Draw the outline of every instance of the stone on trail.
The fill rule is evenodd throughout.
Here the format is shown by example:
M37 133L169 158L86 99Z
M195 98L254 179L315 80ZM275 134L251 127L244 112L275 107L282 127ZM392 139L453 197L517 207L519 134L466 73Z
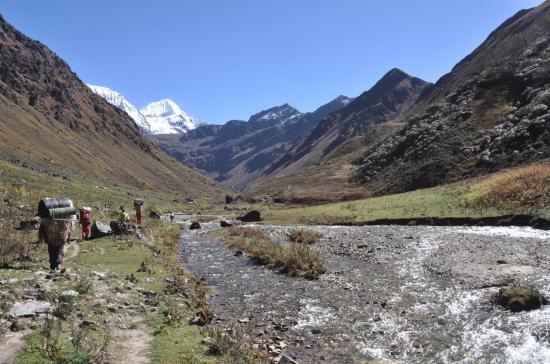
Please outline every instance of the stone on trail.
M252 210L236 218L239 220L243 222L258 222L262 221L261 214L260 212L256 210Z
M192 222L189 228L189 230L195 230L200 229L202 228L199 222L193 221L195 222Z
M521 286L511 286L513 287L503 288L498 292L498 301L500 305L514 312L527 311L540 308L544 304L546 304L546 298L537 290L533 288Z
M30 317L38 315L38 314L47 313L50 311L51 305L49 302L45 301L35 300L24 302L16 302L10 311L10 316L17 317Z
M91 239L95 239L111 235L112 233L110 226L101 222L96 220L93 224L91 228Z
M65 290L67 291L63 291L60 295L60 299L63 301L70 301L75 298L79 296L79 294L77 291L73 290Z

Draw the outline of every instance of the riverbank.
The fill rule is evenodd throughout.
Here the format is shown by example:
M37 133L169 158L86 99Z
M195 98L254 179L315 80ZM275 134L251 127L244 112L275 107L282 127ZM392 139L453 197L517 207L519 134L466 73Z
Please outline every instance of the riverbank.
M546 232L529 228L507 227L351 226L289 226L253 225L276 241L285 241L290 231L296 228L309 229L320 233L325 237L311 247L322 256L327 272L314 281L284 275L255 264L245 256L239 256L215 240L193 232L186 233L182 240L182 263L196 275L205 277L213 289L212 306L215 314L213 323L225 327L235 327L249 334L250 343L275 355L285 355L302 363L360 363L388 360L414 363L463 361L515 363L519 362L544 363L550 359L550 345L541 334L550 324L548 306L540 310L514 314L495 305L494 298L501 287L516 283L533 286L549 297L550 269L550 235Z

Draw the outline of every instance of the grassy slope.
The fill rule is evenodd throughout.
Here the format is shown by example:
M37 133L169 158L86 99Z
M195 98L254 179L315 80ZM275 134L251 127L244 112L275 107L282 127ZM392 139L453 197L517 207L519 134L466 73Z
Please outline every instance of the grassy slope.
M354 201L274 211L267 216L267 221L274 223L337 223L369 221L386 218L445 217L472 217L493 216L510 213L528 213L550 218L550 211L547 206L550 198L550 167L547 163L530 166L504 171L483 177L448 185L405 193Z
M86 206L93 207L93 218L105 218L110 217L110 210L104 208L105 204L110 204L114 210L123 205L127 207L132 207L134 197L144 197L146 202L146 210L153 209L161 211L167 211L206 210L212 205L214 198L207 195L200 195L193 204L185 202L187 192L177 192L171 193L146 189L128 187L105 182L92 177L73 175L67 179L33 171L27 168L0 160L0 196L8 200L10 204L19 207L16 212L22 218L32 217L36 212L36 207L39 200L45 197L68 197L72 199L77 207ZM5 203L0 205L0 216L5 215L9 206Z

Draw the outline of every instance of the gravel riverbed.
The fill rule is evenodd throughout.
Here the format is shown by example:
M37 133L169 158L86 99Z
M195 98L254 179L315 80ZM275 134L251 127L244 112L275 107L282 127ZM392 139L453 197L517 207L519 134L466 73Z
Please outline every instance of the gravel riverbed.
M317 281L289 277L251 262L201 233L185 232L181 237L182 263L196 275L207 279L213 290L212 304L217 325L237 328L249 334L255 343L271 352L274 357L281 353L301 363L354 363L377 362L430 363L550 363L550 306L530 312L512 313L495 305L494 298L500 287L514 283L532 285L550 298L550 233L527 228L375 226L351 227L308 226L303 228L321 232L325 238L312 247L322 255L327 272ZM290 227L251 225L265 231L275 240L285 244Z

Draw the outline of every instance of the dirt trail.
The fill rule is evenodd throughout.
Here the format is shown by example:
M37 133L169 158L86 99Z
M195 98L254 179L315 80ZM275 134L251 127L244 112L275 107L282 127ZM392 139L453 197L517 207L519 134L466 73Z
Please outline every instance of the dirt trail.
M4 337L0 343L0 364L14 364L19 354L23 348L25 344L25 336L31 332L17 332L15 333L9 333Z
M123 356L119 362L122 364L146 364L150 362L150 349L153 338L149 329L141 328L136 328L138 329L116 330L115 334L120 343L121 346L124 353Z
M493 300L503 282L514 282L535 286L550 298L550 233L524 228L405 227L401 226L339 227L306 227L320 232L326 237L313 247L323 256L328 272L317 281L289 277L251 263L246 257L238 256L218 242L193 232L186 232L182 237L182 263L196 275L206 277L214 290L212 301L217 325L235 327L246 332L262 347L274 346L301 363L362 363L372 360L424 363L459 362L550 363L550 342L546 334L550 329L550 306L532 312L512 313L495 306ZM275 240L284 241L288 227L270 226L256 227L264 230Z

